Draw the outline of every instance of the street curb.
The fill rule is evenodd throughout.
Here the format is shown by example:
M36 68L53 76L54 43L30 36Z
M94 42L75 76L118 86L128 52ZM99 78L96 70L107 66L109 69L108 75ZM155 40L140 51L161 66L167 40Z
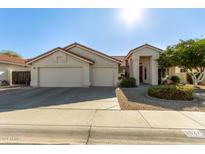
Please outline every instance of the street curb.
M106 127L102 128L98 127L93 127L88 144L205 144L205 135L204 138L192 137L187 137L184 132L184 130L188 131L190 130L184 129L163 129L143 128L110 128ZM199 130L195 130L193 131L197 131Z
M130 128L104 127L100 127L92 126L90 130L90 126L30 126L4 125L0 127L0 144L205 144L205 137L201 138L187 137L183 131L185 130L189 131L194 129L168 129L146 128ZM205 131L205 130L198 130L201 131Z

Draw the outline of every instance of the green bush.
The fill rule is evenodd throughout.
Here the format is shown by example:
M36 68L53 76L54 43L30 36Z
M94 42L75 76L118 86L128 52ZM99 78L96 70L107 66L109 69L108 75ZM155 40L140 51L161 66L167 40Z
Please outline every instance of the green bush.
M123 87L135 87L136 86L136 82L135 78L131 77L130 78L126 77L127 78L122 78L119 83L120 83L120 86Z
M174 75L172 76L171 76L170 80L173 81L174 84L179 84L180 82L180 78L178 76Z
M148 91L148 95L153 97L162 98L160 99L175 100L193 100L193 88L192 86L176 85L161 85L159 86L154 86L149 88Z

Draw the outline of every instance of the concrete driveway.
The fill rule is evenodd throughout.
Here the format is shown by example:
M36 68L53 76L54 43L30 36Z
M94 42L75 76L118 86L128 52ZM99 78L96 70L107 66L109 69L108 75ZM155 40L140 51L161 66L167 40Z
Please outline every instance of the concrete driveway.
M119 109L119 107L116 96L115 95L115 88L107 87L92 87L90 88L26 88L13 92L12 92L5 94L0 94L0 110L1 112L19 109L42 108L69 109Z

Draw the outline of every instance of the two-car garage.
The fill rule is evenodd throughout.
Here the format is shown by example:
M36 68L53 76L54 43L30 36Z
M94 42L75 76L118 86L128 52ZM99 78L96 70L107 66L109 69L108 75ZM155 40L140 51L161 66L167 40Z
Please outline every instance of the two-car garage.
M82 68L78 67L74 68L69 67L67 68L50 67L52 68L40 68L39 71L39 86L42 87L82 87L83 85L83 77L82 72L83 74ZM91 82L91 86L114 86L114 68L92 68L91 71L90 78Z
M44 87L79 87L100 86L116 86L118 81L118 67L121 62L111 57L93 50L85 48L80 45L76 45L68 50L69 49L61 48L57 48L39 56L38 56L27 63L31 65L31 86Z

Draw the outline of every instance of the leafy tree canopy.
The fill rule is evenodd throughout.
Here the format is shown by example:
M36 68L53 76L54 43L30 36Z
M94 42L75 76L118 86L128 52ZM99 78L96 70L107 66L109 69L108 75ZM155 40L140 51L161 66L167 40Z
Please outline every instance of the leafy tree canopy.
M195 85L196 85L204 79L205 75L205 39L190 39L188 40L180 40L179 43L178 43L174 45L168 46L164 52L160 54L158 61L159 66L162 68L164 68L176 66L182 68L184 68L188 74L189 73L192 77L192 81L193 80Z
M200 39L202 40L197 39L195 40L191 39L189 40L185 40L187 41L182 40L177 44L176 45L168 46L165 51L161 54L158 60L159 65L161 68L165 68L175 66L181 67L191 71L194 69L196 69L199 71L203 71L205 67L205 39Z
M19 54L13 51L7 50L2 50L1 49L0 54L2 54L15 57L21 58L23 57Z

